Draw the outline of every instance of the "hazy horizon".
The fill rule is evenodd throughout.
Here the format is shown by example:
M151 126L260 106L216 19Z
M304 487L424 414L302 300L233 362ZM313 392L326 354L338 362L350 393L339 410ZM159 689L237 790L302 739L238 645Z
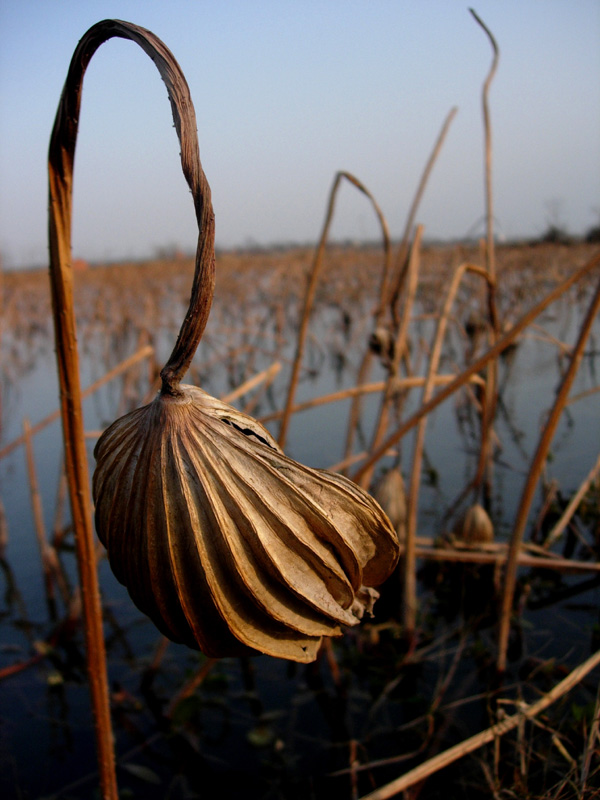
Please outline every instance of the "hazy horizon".
M40 0L0 1L0 254L5 269L47 264L47 145L71 54L84 32L98 20L114 16L150 28L172 50L187 77L196 109L202 162L213 192L218 247L226 249L314 243L319 237L332 180L339 169L353 173L370 189L384 212L394 238L399 238L423 168L450 108L458 107L417 216L428 240L455 240L484 233L484 151L481 89L493 56L489 41L464 4L446 0L392 2L194 3L178 0L166 5L129 0L47 3ZM578 237L600 223L600 3L591 0L535 2L531 0L482 1L473 6L498 40L501 61L490 91L496 233L507 240L538 238L553 224ZM161 250L193 251L197 234L191 198L180 169L179 149L164 85L149 58L132 42L112 40L101 46L86 71L75 169L73 257L95 262L151 258ZM341 189L331 234L334 240L378 240L378 223L367 201L352 187Z

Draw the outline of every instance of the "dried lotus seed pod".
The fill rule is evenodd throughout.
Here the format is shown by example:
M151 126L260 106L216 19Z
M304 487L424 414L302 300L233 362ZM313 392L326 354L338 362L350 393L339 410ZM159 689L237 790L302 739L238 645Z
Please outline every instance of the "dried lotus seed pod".
M407 505L404 481L400 469L394 468L385 472L378 480L373 490L373 496L386 513L396 532L399 542L404 542L406 535Z
M489 516L483 507L479 504L475 504L468 508L458 521L453 532L458 539L466 544L480 544L493 542L494 536L493 525Z
M256 651L305 663L315 658L322 637L340 635L342 625L355 625L377 596L373 588L384 582L399 559L397 537L386 515L372 498L350 480L334 473L304 467L286 456L265 428L249 417L195 387L181 384L176 394L160 393L153 402L120 418L105 431L94 450L97 461L93 482L97 531L116 577L127 587L134 602L170 639L198 648L212 657Z

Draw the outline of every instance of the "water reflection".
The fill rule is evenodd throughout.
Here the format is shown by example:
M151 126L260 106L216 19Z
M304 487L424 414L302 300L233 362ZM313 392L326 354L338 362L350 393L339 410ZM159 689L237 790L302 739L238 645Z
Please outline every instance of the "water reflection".
M407 652L397 623L398 585L393 582L383 590L379 617L346 636L306 669L261 657L252 661L224 660L208 667L203 656L164 642L150 622L140 616L102 559L100 571L121 784L139 797L201 796L211 779L221 782L222 793L244 790L245 797L330 795L356 785L364 792L453 739L453 734L482 729L488 722L485 700L473 701L465 718L451 705L488 690L495 643L493 623L497 588L495 567L426 562L420 570L421 638L418 654ZM72 785L69 796L88 797L95 784L95 758L75 589L77 581L72 532L65 501L59 424L54 422L33 438L44 525L66 589L55 593L55 612L48 606L33 519L24 450L21 445L0 461L0 485L6 521L0 569L0 671L19 666L1 681L3 737L0 741L1 788L8 797L20 786L36 797ZM85 401L86 429L95 432L155 392L158 369L170 352L190 287L184 274L166 283L159 269L136 284L116 285L107 278L79 289L82 385L88 386L137 350L150 344L155 353L100 388ZM259 416L279 411L284 403L294 349L302 283L285 265L249 281L226 276L188 379L215 395L223 395L278 360L283 367L274 380L242 395L235 403ZM538 436L577 332L586 297L573 292L541 318L500 361L492 513L497 539L506 539ZM544 667L553 678L597 645L599 580L526 570L519 587L523 623L513 629L514 680ZM47 306L41 284L25 297L15 292L6 311L2 342L2 448L21 434L23 416L35 423L56 409L58 393ZM480 428L476 387L472 386L437 408L428 422L418 522L419 536L435 539L448 533L468 499L462 496L478 464ZM354 387L369 337L376 277L366 287L348 279L340 300L339 277L326 282L313 315L296 402ZM537 544L595 462L600 448L596 394L571 404L557 431L537 505L532 544ZM342 460L351 402L347 399L293 415L286 449L294 458L320 468ZM487 347L473 312L477 305L466 291L458 299L440 367L445 374L457 371ZM440 281L423 284L410 328L410 347L415 373L426 365L440 296ZM555 551L564 557L598 558L597 510L582 508ZM583 394L597 385L600 329L597 321L571 395ZM354 447L356 453L369 446L381 396L373 393L364 397ZM510 280L501 309L508 322L545 287L537 281L530 295L522 296L522 275ZM393 408L391 425L416 410L422 390L403 390ZM380 465L380 470L397 465L406 477L410 469L411 434ZM370 376L373 382L386 380L385 365L375 360ZM352 763L390 762L352 773ZM576 696L582 704L588 699L584 686ZM172 705L187 686L191 693ZM267 423L276 435L278 421Z

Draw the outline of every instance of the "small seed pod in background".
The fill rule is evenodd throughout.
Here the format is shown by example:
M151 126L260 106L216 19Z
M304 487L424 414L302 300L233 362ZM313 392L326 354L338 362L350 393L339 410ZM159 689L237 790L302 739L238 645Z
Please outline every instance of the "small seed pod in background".
M378 326L371 334L369 338L369 348L374 354L380 356L384 362L392 361L394 357L395 343L394 338L390 329L384 326Z
M373 496L385 512L395 530L400 543L404 542L406 534L406 524L407 512L406 495L404 481L401 472L395 468L387 471L377 480L372 492Z
M489 543L493 541L494 535L493 525L488 514L480 504L475 504L469 507L456 523L453 530L455 537L462 542L469 545Z

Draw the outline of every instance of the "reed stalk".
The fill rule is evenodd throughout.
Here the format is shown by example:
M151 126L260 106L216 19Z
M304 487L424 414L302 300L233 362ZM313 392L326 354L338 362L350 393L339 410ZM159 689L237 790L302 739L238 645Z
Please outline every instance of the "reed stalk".
M354 481L359 481L364 473L369 469L410 430L417 424L422 417L428 414L466 383L471 376L481 371L491 359L495 358L514 342L520 333L553 302L561 296L572 286L588 274L600 264L600 254L594 257L564 280L552 290L537 304L527 312L489 349L458 375L453 381L440 391L408 419L403 422L375 451L365 455L366 460L353 476Z
M8 527L4 505L0 497L0 561L4 560L9 538L8 531Z
M581 392L569 398L567 405L571 405L592 395L600 392L600 386L595 386Z
M208 657L203 663L192 677L188 679L184 685L171 699L165 715L168 719L172 718L179 704L186 699L190 697L203 682L215 665L219 662L219 658L214 658Z
M373 331L378 328L387 309L390 313L390 320L395 330L399 328L400 322L397 310L398 302L405 281L410 238L418 210L434 165L437 160L451 123L458 110L453 107L448 114L425 166L413 198L396 258L396 278L393 285L390 273L389 257L386 257L385 267L380 286L378 305L373 314ZM357 396L351 406L345 444L345 460L350 459L354 442L354 437L361 411L361 397ZM373 357L371 349L367 346L357 377L357 386L367 382Z
M482 108L484 124L485 152L484 166L485 174L486 239L486 265L492 283L496 279L495 245L494 240L494 216L492 178L492 136L491 119L489 107L489 91L497 70L499 59L499 49L495 38L487 26L474 10L470 7L469 12L486 34L490 42L493 53L492 61L482 89ZM498 330L495 300L494 284L490 283L489 302L490 321L495 324L493 329Z
M488 564L500 567L506 562L508 547L492 551L453 547L439 547L430 539L417 537L415 551L417 558L428 561L437 561L467 564ZM578 560L562 558L554 554L538 555L520 552L518 556L518 566L536 569L552 570L557 572L577 574L586 573L600 573L600 562ZM400 551L402 558L403 550L402 544Z
M231 404L232 402L258 386L262 384L266 385L270 385L281 369L281 362L277 361L270 365L269 367L253 376L230 392L220 398L225 402Z
M390 239L387 223L375 199L368 189L354 176L346 171L336 173L330 193L324 224L307 282L304 298L302 315L299 327L296 348L284 411L281 421L278 436L278 443L283 450L285 444L301 365L303 356L308 326L318 280L322 265L326 245L334 213L337 194L343 179L347 180L369 199L374 209L380 223L384 245L385 262L383 280L385 284L389 270L390 258Z
M452 107L443 124L423 171L408 213L402 237L397 251L395 268L396 276L395 284L391 289L389 296L385 300L390 309L391 315L396 328L400 325L397 307L399 299L402 293L408 267L409 244L417 213L428 182L434 166L438 158L452 122L458 111L457 107Z
M28 418L24 417L23 422L23 433L25 444L26 461L35 531L39 549L44 579L46 598L51 618L56 619L56 599L54 590L53 569L52 560L49 551L50 547L47 540L42 503L36 469L31 436L31 428Z
M293 414L331 403L353 398L360 395L383 392L387 385L387 381L380 381L367 384L361 384L308 400L294 405L291 410ZM408 376L410 377L397 378L394 383L394 391L401 391L423 386L426 380L424 376ZM434 376L433 381L434 385L442 385L450 383L457 376L450 374L439 374ZM283 409L259 417L259 421L264 424L282 417ZM483 386L483 379L475 375L470 377L470 382L478 386Z
M487 286L487 304L490 329L489 334L490 346L494 345L500 333L496 296L496 267L494 233L494 220L492 174L492 132L489 105L489 91L497 69L499 58L499 48L492 33L473 9L469 9L471 14L486 34L491 44L493 53L491 65L482 89L482 107L484 124L485 154L484 164L485 180L486 234L485 261L489 280ZM498 400L497 391L497 360L492 360L487 364L485 395L481 417L481 436L479 464L476 479L483 482L485 505L489 508L491 498L492 442L492 430Z
M511 537L506 567L499 622L497 671L502 674L506 669L507 652L513 601L517 575L518 557L530 509L535 493L540 474L544 466L549 449L568 397L569 392L578 370L589 334L600 308L600 281L581 327L576 345L571 356L568 368L563 377L547 421L542 431L522 493Z
M548 534L544 542L544 548L548 549L562 534L572 518L583 498L596 478L600 473L600 454L594 465L580 486L567 505L558 521L555 524ZM566 406L570 403L567 401Z
M522 710L512 715L437 755L384 786L363 796L360 800L387 800L431 776L457 760L487 744L495 741L527 720L533 719L577 685L591 672L600 665L600 649L573 670L561 681L532 705L523 704Z
M581 797L586 797L587 783L592 766L592 760L598 753L598 748L600 745L600 683L599 681L596 697L595 707L587 741L584 750L581 769L580 786Z
M388 425L391 402L396 393L396 382L400 367L400 362L407 350L408 329L417 290L420 265L420 252L423 230L423 226L418 226L416 231L411 250L408 267L408 287L404 301L403 314L394 339L393 355L388 368L388 376L373 434L370 450L376 449L386 432ZM359 484L367 489L371 481L373 470L368 468L361 476Z
M419 421L415 436L412 465L407 502L406 536L404 544L404 553L402 561L403 587L403 621L406 634L409 638L413 636L416 624L417 602L416 579L416 541L418 506L425 433L428 419L427 415ZM431 349L428 370L422 394L422 405L426 404L429 400L435 384L435 377L438 368L450 313L456 294L464 276L470 272L488 279L488 273L473 264L464 263L456 270L449 288L438 322Z
M154 34L136 25L118 20L104 20L91 27L84 35L74 51L59 104L49 145L49 221L50 279L59 379L66 472L69 490L83 603L88 672L94 716L102 798L113 800L118 798L109 700L106 659L102 623L102 611L96 565L90 484L84 430L73 295L73 279L71 265L71 233L73 168L84 74L91 59L101 44L114 37L131 40L139 45L153 61L166 85L176 130L180 142L182 169L192 192L199 228L195 281L189 309L173 351L161 375L164 393L177 394L179 381L189 365L208 318L214 284L214 219L208 186L200 164L195 114L185 78L172 54Z
M353 458L352 453L354 442L355 433L358 426L362 408L362 392L358 391L354 398L350 408L344 452L344 463L350 464ZM374 356L373 352L369 346L367 346L357 376L356 385L359 390L362 386L373 385L367 383L370 372L372 360ZM346 467L341 471L346 472ZM376 319L374 328L376 330Z
M64 527L64 515L68 489L64 466L62 460L59 471L59 477L56 495L54 520L53 527L52 541L55 548L60 548L62 542L62 538Z

